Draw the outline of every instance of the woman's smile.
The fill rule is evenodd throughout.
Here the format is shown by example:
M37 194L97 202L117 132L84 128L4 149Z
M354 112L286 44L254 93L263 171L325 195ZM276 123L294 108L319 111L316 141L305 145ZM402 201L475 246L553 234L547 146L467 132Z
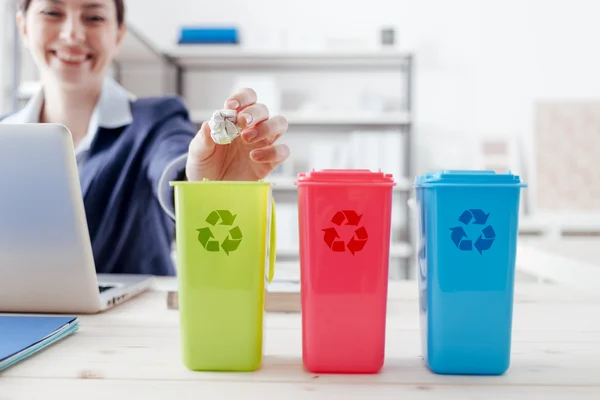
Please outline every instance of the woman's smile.
M69 66L80 66L92 59L92 55L86 52L82 51L76 51L64 49L60 49L56 50L51 50L50 53L53 57L57 58L60 62Z

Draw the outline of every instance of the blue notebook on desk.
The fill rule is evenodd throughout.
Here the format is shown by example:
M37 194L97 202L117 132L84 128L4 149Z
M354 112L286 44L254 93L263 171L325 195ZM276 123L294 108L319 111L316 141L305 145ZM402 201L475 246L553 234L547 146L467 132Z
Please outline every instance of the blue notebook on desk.
M77 317L49 316L0 316L0 371L4 370L16 363L32 355L55 342L71 334L77 330L79 325Z

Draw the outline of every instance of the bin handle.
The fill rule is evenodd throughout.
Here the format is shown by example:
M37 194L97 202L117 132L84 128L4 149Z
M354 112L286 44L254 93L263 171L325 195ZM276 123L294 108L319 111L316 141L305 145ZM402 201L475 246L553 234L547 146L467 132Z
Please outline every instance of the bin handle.
M276 257L276 218L275 201L273 197L271 200L272 205L271 208L271 215L270 238L269 265L268 283L272 282L274 276Z

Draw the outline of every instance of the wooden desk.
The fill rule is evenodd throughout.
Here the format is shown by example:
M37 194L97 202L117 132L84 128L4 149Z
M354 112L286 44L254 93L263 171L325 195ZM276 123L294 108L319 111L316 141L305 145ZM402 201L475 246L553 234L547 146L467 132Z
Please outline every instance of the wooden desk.
M0 399L163 399L172 400L195 399L223 399L229 395L234 399L408 399L559 399L600 398L600 294L592 297L563 287L530 283L517 283L514 319L514 337L511 369L502 377L438 376L428 371L420 358L419 331L416 282L390 283L389 316L387 334L386 364L379 375L315 375L304 371L301 362L301 322L299 314L267 314L265 354L263 370L252 373L197 373L186 370L180 363L178 341L178 313L166 308L166 294L157 289L130 301L105 314L81 317L81 327L78 333L11 368L0 375Z

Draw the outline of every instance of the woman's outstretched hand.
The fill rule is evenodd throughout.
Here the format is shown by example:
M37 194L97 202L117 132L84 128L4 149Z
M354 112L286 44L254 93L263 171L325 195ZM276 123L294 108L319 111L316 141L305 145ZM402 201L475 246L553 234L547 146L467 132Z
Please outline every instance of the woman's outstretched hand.
M225 109L237 110L237 124L242 128L241 135L229 144L223 145L216 144L211 137L208 122L203 123L200 130L190 144L186 167L186 175L188 181L198 181L205 178L209 180L254 181L265 178L278 166L288 158L290 153L289 148L284 144L274 144L288 130L288 122L281 116L269 117L269 111L265 105L256 103L257 95L253 89L243 88L225 101Z

